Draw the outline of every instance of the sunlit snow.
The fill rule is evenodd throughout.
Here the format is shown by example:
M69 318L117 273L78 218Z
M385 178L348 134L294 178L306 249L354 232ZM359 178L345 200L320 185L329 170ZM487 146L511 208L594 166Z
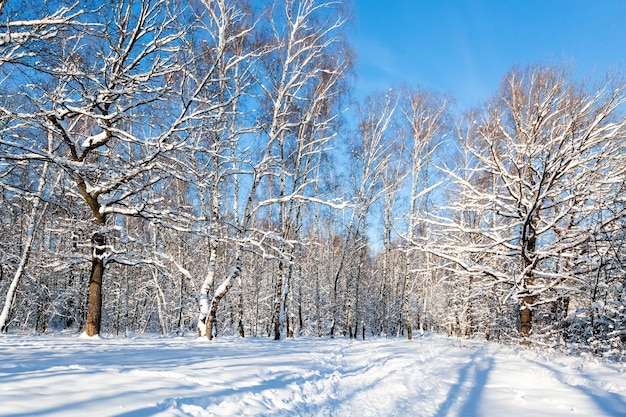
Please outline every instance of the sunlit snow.
M591 358L565 356L480 342L426 335L412 341L378 338L362 341L305 338L284 340L224 338L215 339L138 337L89 339L66 335L42 336L6 335L0 338L0 416L234 416L243 415L302 416L508 416L626 416L626 376L624 364L598 362Z

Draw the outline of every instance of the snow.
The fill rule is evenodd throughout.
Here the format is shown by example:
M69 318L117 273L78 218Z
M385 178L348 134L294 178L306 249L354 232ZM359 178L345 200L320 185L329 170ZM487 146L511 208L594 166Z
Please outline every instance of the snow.
M90 136L85 139L82 144L80 153L83 153L85 149L94 148L100 146L108 141L110 137L110 135L107 131L103 131L95 135Z
M480 341L461 340L429 335L412 340L376 338L367 340L300 338L277 341L261 338L220 338L209 341L192 337L93 338L58 335L2 335L0 341L0 416L224 416L247 415L298 416L590 416L626 416L626 376L624 364L600 362L594 359L508 347Z

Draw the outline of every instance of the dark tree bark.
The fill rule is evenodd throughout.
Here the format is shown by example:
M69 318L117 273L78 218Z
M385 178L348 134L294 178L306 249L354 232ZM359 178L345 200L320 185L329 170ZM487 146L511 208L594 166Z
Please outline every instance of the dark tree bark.
M100 334L101 327L102 307L102 287L105 268L104 258L106 238L101 232L96 232L92 239L92 264L89 285L87 315L85 332L89 336L94 336Z

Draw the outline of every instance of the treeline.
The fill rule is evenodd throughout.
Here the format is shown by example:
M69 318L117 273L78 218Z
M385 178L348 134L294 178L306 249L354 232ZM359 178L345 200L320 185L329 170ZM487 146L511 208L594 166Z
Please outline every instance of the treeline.
M346 38L348 10L343 2L328 0L212 0L47 1L38 9L10 0L0 3L0 235L0 327L5 331L78 330L88 334L142 332L183 334L287 337L305 335L358 338L379 335L411 337L417 329L551 346L571 345L605 355L623 356L626 336L625 155L624 80L614 77L597 84L584 84L560 67L539 66L511 70L490 102L457 118L448 97L416 87L398 87L352 104L350 96L353 54Z

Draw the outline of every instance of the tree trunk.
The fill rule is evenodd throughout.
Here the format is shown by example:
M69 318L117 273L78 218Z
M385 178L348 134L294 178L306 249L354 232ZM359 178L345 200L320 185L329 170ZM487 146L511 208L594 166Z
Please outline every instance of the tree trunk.
M178 312L177 323L178 335L182 337L185 329L183 315L184 298L185 288L185 275L181 273L180 281L180 285L178 303Z
M334 280L333 295L332 314L330 332L330 338L334 338L335 329L336 325L337 309L337 305L338 299L337 301L338 284L339 274L338 272L335 276Z
M234 281L238 279L241 273L241 258L242 254L241 249L238 248L235 255L235 264L227 277L219 286L216 290L213 298L211 302L206 324L205 332L208 339L211 341L214 335L213 331L216 320L217 309L220 301L228 292L232 286Z
M283 300L284 294L283 286L285 271L284 263L281 260L279 263L278 270L277 279L275 287L275 294L273 315L272 320L273 326L274 340L280 340L281 334L281 326L284 319L284 302Z
M524 244L522 248L522 261L524 277L523 278L523 286L525 293L522 299L520 310L520 330L521 344L527 346L531 344L529 339L532 331L532 310L536 296L530 293L534 280L534 276L532 271L536 248L536 228L535 224L532 220L528 220L523 228L522 237Z
M520 335L522 339L521 344L526 345L530 345L530 341L527 339L530 337L532 329L532 305L534 301L534 297L530 296L526 296L522 298L522 304L520 310Z
M403 307L405 327L407 332L407 339L412 341L412 326L410 314L409 301L409 277L407 272L405 279L403 290Z
M405 326L407 333L407 339L412 341L412 326L410 314L411 314L409 302L410 302L410 293L411 287L410 274L411 260L409 251L407 251L405 257L405 268L404 283L402 291L402 298Z
M472 334L473 329L473 299L472 295L473 285L473 275L469 275L469 280L468 297L467 306L465 314L465 322L464 337L470 338Z
M206 336L209 340L212 340L214 336L214 332L213 330L216 320L217 302L216 304L212 304L209 314L206 320L205 328L205 332Z
M205 329L211 328L207 324L207 318L209 314L209 294L214 284L216 264L216 251L214 242L210 242L209 259L209 263L207 271L200 293L200 310L197 323L198 337L207 336Z
M87 316L85 332L89 336L94 336L100 334L101 327L102 307L102 287L105 264L104 263L104 256L106 239L103 233L96 232L92 239L92 265L89 286Z
M243 285L241 277L241 274L238 275L237 283L239 288L238 295L238 306L237 317L238 323L237 327L238 331L240 337L245 338L245 333L243 320L244 316L244 302L243 289Z
M407 334L407 340L412 340L412 328L410 319L407 317L405 317L405 321Z
M355 331L353 331L353 326L352 313L349 311L348 310L346 321L346 325L350 340L354 339L355 335Z
M316 274L315 291L315 304L317 323L317 329L318 337L322 337L323 334L322 327L321 304L320 306L321 299L320 294L320 275L319 270Z
M35 215L35 208L40 200L36 199L30 222L28 229L27 236L20 259L18 267L9 286L1 313L0 314L0 331L6 332L11 318L11 314L14 303L17 296L17 291L24 273L25 268L29 258L37 222Z

